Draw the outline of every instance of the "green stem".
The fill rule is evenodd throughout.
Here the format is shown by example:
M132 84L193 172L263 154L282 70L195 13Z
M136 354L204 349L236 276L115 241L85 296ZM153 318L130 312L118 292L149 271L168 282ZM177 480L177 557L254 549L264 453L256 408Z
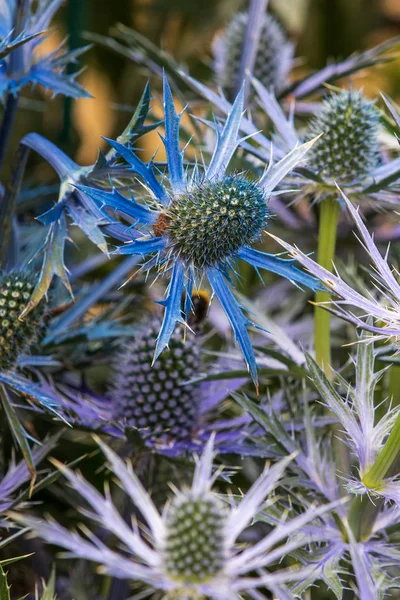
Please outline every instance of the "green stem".
M363 541L368 539L372 530L375 521L384 503L384 498L375 499L373 503L367 496L358 495L353 500L349 510L348 521L356 540L359 541Z
M332 272L335 253L337 229L340 212L340 205L335 196L324 199L320 204L319 232L318 243L318 252L317 259L319 264L326 269ZM323 308L316 306L314 316L314 330L315 356L317 362L323 370L328 379L332 379L333 373L331 369L332 362L331 347L331 334L330 329L331 317L330 313ZM347 447L340 441L340 429L338 425L333 425L332 429L333 443L337 466L341 472L349 472L350 466ZM316 303L328 302L331 298L330 294L326 292L317 292L316 297ZM345 493L344 484L341 484L342 492Z
M365 486L372 489L377 489L380 485L400 453L400 414L399 414L385 444L378 455L376 460L372 467L368 470L362 478L362 481Z
M318 242L318 252L317 259L319 264L326 269L332 272L335 253L337 227L340 211L340 205L337 199L328 197L321 202L320 207L319 235ZM315 328L314 332L316 360L323 370L328 378L332 378L331 366L332 362L331 353L330 322L330 313L324 309L317 306L315 308L314 322ZM317 292L316 297L316 303L326 302L330 300L330 295L326 292Z
M389 376L389 395L392 399L392 407L396 407L400 405L400 366L392 365L390 369Z
M400 437L399 428L400 418L398 418L390 435L375 464L362 479L363 483L377 490L384 476L392 477L397 475L400 470ZM382 497L372 500L366 496L357 496L353 501L349 511L349 524L352 529L356 539L359 541L367 540L371 534L375 520L384 504L384 500ZM397 454L395 447L391 446L392 449L387 451L386 458L384 457L383 462L379 459L384 452L392 435L393 432L393 440L398 439ZM379 460L384 466L380 474L380 480L373 480L370 475ZM394 460L390 460L394 455Z

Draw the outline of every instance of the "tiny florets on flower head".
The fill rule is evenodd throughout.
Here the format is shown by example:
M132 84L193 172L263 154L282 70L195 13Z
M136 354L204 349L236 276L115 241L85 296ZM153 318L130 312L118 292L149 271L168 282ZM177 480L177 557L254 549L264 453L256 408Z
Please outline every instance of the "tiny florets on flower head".
M112 392L114 419L125 422L127 426L141 430L144 436L154 442L166 442L170 440L179 440L190 438L198 419L199 385L194 383L186 383L199 374L201 365L200 346L196 337L187 332L185 340L183 328L176 330L170 340L168 348L153 365L154 348L158 334L160 325L155 319L148 328L143 327L131 342L126 345L115 363L115 373Z
M28 351L30 346L35 344L43 334L45 325L44 320L46 306L43 302L33 309L23 320L19 318L22 311L25 307L34 289L34 277L30 274L19 272L12 272L0 276L0 369L11 369L20 355Z
M227 517L227 513L222 503L215 494L209 493L199 497L191 491L174 498L166 510L165 521L165 541L160 551L163 556L165 569L168 575L172 580L190 583L203 583L219 574L223 571L227 558L225 528Z
M271 15L264 14L262 28L253 71L254 76L261 81L266 88L274 87L279 89L285 83L285 79L291 65L291 56L287 53L288 45L287 40L281 27ZM222 87L228 97L232 98L239 73L239 69L248 19L248 13L238 13L228 26L216 50L216 67L218 84ZM217 56L220 49L221 56Z
M199 269L215 265L234 256L243 245L250 244L259 239L269 215L263 190L255 183L237 175L232 175L214 183L206 182L183 194L174 199L164 215L160 217L166 221L164 230L173 253L185 263ZM160 227L158 221L154 228Z
M148 271L154 266L170 276L166 297L162 302L165 310L154 353L155 361L167 346L177 323L183 324L187 320L191 306L187 301L182 311L182 295L198 287L197 280L205 276L228 317L253 379L257 383L257 366L247 329L251 322L243 313L226 280L235 260L240 258L258 269L265 269L313 289L321 286L315 279L300 271L288 260L253 249L252 245L260 239L269 213L266 205L273 191L286 175L303 159L315 140L297 146L277 163L270 166L256 183L251 181L241 174L228 174L229 163L241 141L239 135L244 103L244 85L238 95L222 130L217 126L217 139L213 155L201 174L195 168L190 178L184 167L184 152L180 149L179 128L181 116L176 113L171 88L164 77L165 136L163 140L166 149L169 178L159 183L152 161L147 165L136 156L132 149L116 141L107 141L145 182L155 201L156 209L139 203L132 196L129 202L115 190L110 192L84 186L78 188L97 203L101 201L103 206L112 207L134 218L136 223L145 229L145 233L117 249L120 254L154 255L141 269Z
M310 126L308 136L312 138L322 133L321 139L314 145L309 154L309 165L319 173L324 179L341 184L363 181L377 165L379 161L379 146L378 141L379 115L372 102L367 100L359 91L348 90L333 94L324 101L322 110Z

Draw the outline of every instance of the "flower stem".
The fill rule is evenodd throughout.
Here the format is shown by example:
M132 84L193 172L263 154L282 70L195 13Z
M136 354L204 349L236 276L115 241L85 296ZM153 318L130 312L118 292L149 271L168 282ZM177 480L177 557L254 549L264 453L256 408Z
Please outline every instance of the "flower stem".
M368 539L373 528L374 523L385 502L382 498L375 499L373 503L367 496L358 495L353 499L349 512L348 521L356 541L363 541Z
M377 489L381 485L384 478L388 473L400 452L400 414L399 414L385 444L378 455L376 460L372 467L368 470L362 478L362 481L365 486L372 489Z
M392 399L392 407L396 407L400 405L400 367L397 365L392 365L390 369L389 378L389 395Z
M320 207L319 235L318 242L318 254L317 259L319 264L330 271L333 269L333 261L335 254L336 238L337 228L340 211L340 205L338 201L335 197L328 197L321 202ZM332 361L331 356L330 319L330 313L324 309L316 306L314 317L314 330L315 350L316 360L323 370L328 378L332 378L331 365ZM331 296L326 292L317 292L316 297L316 303L328 302Z
M378 489L386 475L390 477L396 476L400 469L400 416L399 416L385 445L372 468L362 477L362 481L366 486L374 489ZM373 502L368 496L357 496L353 501L349 511L349 524L357 541L367 540L372 532L374 523L381 509L385 502L383 497L376 498ZM397 437L397 453L395 445L391 442L396 442ZM384 453L387 455L381 458Z

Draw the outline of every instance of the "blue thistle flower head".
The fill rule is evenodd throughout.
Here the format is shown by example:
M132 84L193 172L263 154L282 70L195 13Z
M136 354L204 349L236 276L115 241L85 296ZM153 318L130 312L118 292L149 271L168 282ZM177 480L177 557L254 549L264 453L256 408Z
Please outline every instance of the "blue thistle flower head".
M157 362L153 365L154 349L159 331L160 323L155 319L150 325L144 326L137 331L135 337L128 343L124 342L123 350L117 357L114 367L114 379L110 394L112 402L112 418L114 422L122 422L129 428L138 429L146 440L153 444L166 444L171 441L175 441L191 439L193 431L198 425L201 394L199 384L187 382L199 376L201 367L200 339L189 332L184 336L183 328L178 328L171 336L167 350L162 354Z
M173 256L178 258L197 269L214 266L235 256L242 246L259 241L268 219L267 198L262 188L242 175L228 175L218 182L202 182L187 194L178 196L160 216L153 228L157 236L159 229L159 222L163 224L165 234L168 238Z
M154 255L142 269L148 270L154 265L171 276L167 296L161 303L165 307L164 318L157 338L155 360L168 344L176 324L188 322L193 289L198 288L197 282L206 275L214 295L220 300L234 330L236 339L240 345L254 381L257 380L256 360L247 331L249 323L225 280L236 259L243 259L257 268L266 269L312 289L320 287L316 280L296 268L291 261L255 250L251 246L261 238L263 229L269 217L267 202L274 189L285 175L304 157L312 145L312 141L297 147L279 162L267 171L258 182L251 181L243 174L228 175L227 171L230 160L241 141L238 137L243 109L243 87L236 100L231 113L221 131L217 128L217 142L209 165L201 172L196 168L190 176L185 170L179 140L180 115L176 115L169 83L164 79L165 134L164 143L167 155L169 185L165 185L157 179L153 163L144 164L129 147L113 140L108 140L113 149L130 165L130 169L142 178L152 195L147 206L136 201L132 195L129 201L115 189L111 193L79 184L77 188L103 209L108 206L134 219L138 227L134 232L135 240L120 247L117 252L125 254ZM187 300L182 312L181 299L185 291Z
M324 180L341 184L348 184L365 180L378 165L380 152L378 139L379 125L379 114L372 102L366 99L361 92L353 90L344 90L338 93L334 93L324 100L321 112L317 116L309 127L309 138L324 134L314 146L309 154L309 164Z
M0 275L0 369L7 370L13 367L20 355L27 352L31 346L38 342L45 332L46 303L42 302L33 309L26 318L21 321L20 316L29 300L35 285L35 278L32 273L18 272L11 272Z
M267 88L281 89L285 85L288 75L293 63L293 46L288 41L282 28L270 14L266 13L262 17L262 28L254 64L253 74ZM221 38L217 40L214 47L215 59L215 67L217 82L225 92L228 98L232 98L235 85L238 79L239 69L249 15L245 11L236 15L229 24Z

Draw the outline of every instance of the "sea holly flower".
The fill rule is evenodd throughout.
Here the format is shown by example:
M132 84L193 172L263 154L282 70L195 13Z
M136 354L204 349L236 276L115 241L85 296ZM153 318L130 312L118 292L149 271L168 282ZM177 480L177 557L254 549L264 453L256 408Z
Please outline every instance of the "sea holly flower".
M204 596L217 600L239 600L245 592L251 593L261 587L274 591L280 600L284 600L289 595L279 594L279 587L287 582L301 580L307 575L308 569L285 568L280 565L281 558L306 545L312 539L302 533L311 522L335 508L336 504L327 504L317 508L313 506L292 520L282 521L260 540L249 544L243 549L236 541L239 536L252 522L257 513L261 512L267 497L276 486L291 458L286 458L263 473L237 504L232 498L228 502L211 489L220 471L213 470L213 444L211 438L201 458L197 460L192 485L189 489L178 490L160 515L151 498L142 485L131 467L126 465L112 450L102 443L98 442L120 484L147 523L146 536L141 534L141 527L128 525L114 506L109 492L105 498L81 476L63 466L59 467L75 489L91 507L89 517L116 536L123 546L125 553L119 553L109 548L91 532L86 539L77 533L69 531L56 522L13 513L15 520L31 528L33 533L50 543L66 549L70 555L98 562L102 567L103 571L117 578L143 582L153 590L192 599ZM266 569L275 565L273 572Z
M261 29L255 56L253 71L254 76L261 81L266 88L278 90L282 89L287 82L287 78L293 64L293 44L287 41L285 33L274 17L265 12L261 16ZM242 12L235 15L222 34L215 42L213 47L215 59L214 67L218 84L229 99L233 99L237 81L240 76L239 71L244 42L250 16L248 13Z
M19 317L29 299L34 288L34 274L20 271L0 275L0 368L7 370L13 367L19 356L35 344L44 333L45 329L45 319L46 305L43 301L31 312L25 320L21 320Z
M338 420L358 472L356 477L350 472L339 471L332 454L332 444L315 425L316 417L312 415L309 405L308 395L303 395L302 410L304 429L299 429L296 420L284 427L279 413L270 403L263 411L259 404L240 394L234 394L235 399L262 429L261 437L266 445L276 445L284 453L291 452L294 458L288 469L294 474L291 492L300 504L306 506L309 501L334 501L340 498L340 482L345 481L347 492L353 496L353 502L348 502L338 507L335 515L328 513L323 515L317 527L312 524L307 527L307 533L312 536L320 534L325 543L317 541L298 553L297 557L305 567L311 569L309 576L289 587L295 597L302 597L308 588L318 586L318 581L322 581L338 600L342 599L345 587L344 574L354 573L359 597L372 600L398 586L394 567L398 565L399 553L395 538L390 532L400 521L400 511L390 503L381 503L377 494L372 498L375 504L369 505L371 510L354 518L354 502L361 502L361 508L368 504L368 497L359 495L363 486L359 477L375 458L381 448L398 410L391 410L377 421L373 397L375 387L382 373L374 373L374 350L372 345L360 343L357 350L356 369L356 383L354 388L350 386L336 374L341 386L345 386L345 394L339 393L312 358L307 355L310 376L318 396L332 411ZM266 511L270 523L275 514ZM286 485L291 488L290 477Z
M21 88L29 84L34 85L38 84L52 91L54 95L59 94L76 98L83 97L90 97L89 93L74 80L79 73L68 74L64 72L67 65L76 63L78 56L88 48L83 48L70 52L65 49L65 41L51 54L40 56L38 48L45 37L41 34L47 30L54 15L64 0L39 0L35 12L32 0L20 4L15 0L5 0L0 15L0 44L10 48L5 57L0 56L0 95L9 92L16 95ZM18 37L14 40L12 36L17 27Z
M84 166L78 165L51 141L36 133L30 133L22 138L20 145L20 156L15 168L14 180L15 184L14 190L18 189L22 182L26 162L30 151L34 151L47 161L55 170L60 180L60 186L57 200L53 207L38 217L39 221L48 228L46 237L41 247L32 259L32 262L38 255L43 254L42 268L32 295L23 312L23 317L37 305L47 293L54 276L59 277L69 292L73 296L64 260L65 247L68 236L68 218L82 230L88 238L104 252L107 252L107 234L120 241L131 241L133 238L128 229L90 200L75 187L78 183L82 183L100 186L109 184L110 174L123 178L129 174L125 166L119 168L116 164L118 157L113 149L105 156L101 151L95 164ZM118 139L125 143L129 141L133 143L158 126L158 122L144 125L150 108L150 88L147 84L134 114ZM11 204L15 202L15 198L7 197L7 201Z
M288 172L301 160L312 146L312 141L297 147L278 163L268 170L259 181L253 181L243 174L227 174L228 165L240 141L238 136L243 108L243 88L222 130L218 132L216 146L209 165L201 172L199 167L190 174L184 169L183 156L179 143L179 127L180 115L176 115L169 83L164 78L165 135L163 139L167 154L169 178L162 183L156 178L153 163L144 164L130 148L116 141L108 140L113 149L129 164L132 171L142 178L150 193L148 206L139 203L132 197L129 201L115 190L106 192L78 184L78 189L100 206L114 208L136 221L135 240L119 248L118 253L125 254L153 255L142 269L148 270L153 266L170 275L167 298L161 302L166 308L155 351L155 361L168 344L176 324L185 322L181 309L181 302L184 289L189 300L200 279L206 276L214 294L219 300L229 319L253 379L257 380L256 362L247 329L251 323L243 314L226 280L237 259L244 260L258 269L266 269L287 278L295 283L317 289L318 284L294 266L292 262L256 250L251 247L262 238L264 228L269 219L267 203L274 189ZM190 302L186 302L184 313L187 321L190 310Z
M343 186L368 179L370 175L378 166L380 153L378 140L379 122L379 113L374 107L372 102L366 99L360 91L348 90L330 95L323 101L321 109L309 126L308 133L311 139L323 133L322 139L316 143L309 156L309 167L326 182Z
M350 89L332 93L324 99L316 116L304 131L296 131L293 120L293 113L288 118L273 95L258 81L254 79L253 84L259 96L260 104L273 123L276 130L275 143L282 149L289 150L302 139L312 138L317 134L322 135L309 154L307 166L288 182L289 186L297 185L300 191L295 200L311 196L315 202L321 201L328 197L336 199L343 205L336 183L343 187L353 201L368 202L368 206L377 209L380 205L397 204L396 191L396 182L400 177L400 158L389 161L385 158L379 137L380 129L380 114L372 102L365 98L361 92ZM265 160L269 150L265 149Z
M254 31L263 24L265 32L268 24L271 32L272 16L265 14L266 0L252 0L248 13L233 19L235 34L241 34L242 47L233 41L233 36L229 38L233 52L232 58L226 56L227 44L223 44L228 36L229 26L222 38L216 41L215 56L215 69L217 77L223 64L236 62L237 55L241 53L241 67L238 72L242 79L248 75L247 71L257 76L251 63L245 70L247 49L256 59L258 54L264 58L268 57L269 65L280 65L276 68L281 75L281 80L273 82L278 88L279 100L301 99L323 89L324 85L334 83L338 80L370 67L393 60L398 57L392 51L399 42L399 37L395 37L363 52L356 52L337 63L333 62L319 70L299 78L289 73L294 65L293 56L293 45L286 41L285 33L275 34L272 42L263 34L261 26L258 36ZM190 77L184 66L179 64L173 57L136 31L122 24L117 24L112 31L112 37L95 34L90 34L85 37L96 43L101 44L128 59L143 65L158 76L165 70L169 77L186 88L187 86L211 102L225 114L229 114L231 110L230 102L223 96L219 96L214 90ZM242 32L242 21L246 22L246 33ZM273 49L278 52L277 58L272 55ZM241 81L235 81L239 90ZM260 57L259 61L260 69L262 61Z
M23 270L19 271L3 272L0 278L0 383L14 392L23 394L27 399L33 399L48 410L56 412L57 399L53 393L46 393L40 383L35 383L24 376L21 371L31 366L39 364L38 357L30 354L32 350L45 335L49 315L48 306L44 301L40 304L23 320L20 316L22 311L28 302L34 286L35 278L32 272Z
M174 457L201 450L214 432L215 446L219 453L246 455L274 456L269 452L252 442L253 428L246 420L218 415L223 402L249 380L245 376L227 380L203 381L203 367L209 369L217 377L224 361L219 361L216 365L204 364L203 338L179 326L172 335L167 349L153 366L154 347L156 343L160 325L159 319L150 319L135 327L132 335L132 326L129 327L129 336L123 335L114 359L109 392L103 395L97 394L87 388L82 390L62 381L57 381L61 394L60 402L64 418L75 427L104 434L130 442L136 446L151 448L153 452Z

